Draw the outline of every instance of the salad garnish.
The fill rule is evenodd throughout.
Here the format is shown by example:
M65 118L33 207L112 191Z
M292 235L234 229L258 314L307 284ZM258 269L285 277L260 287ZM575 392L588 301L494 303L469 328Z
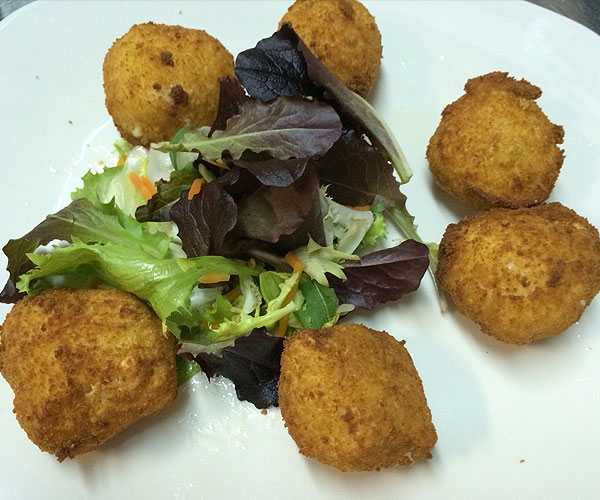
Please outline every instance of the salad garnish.
M277 404L277 385L282 339L299 329L331 326L358 307L370 310L416 290L429 265L434 267L437 245L422 243L400 187L412 176L405 157L381 118L368 103L344 87L308 50L290 27L286 26L237 57L235 70L237 78L222 79L218 114L212 128L183 128L169 141L154 144L148 149L118 140L114 145L122 158L116 166L83 175L83 186L73 191L71 204L51 215L21 238L10 240L3 249L8 258L9 278L0 296L8 304L52 286L115 287L134 294L148 302L177 341L180 384L201 370L209 377L221 375L234 381L238 396L262 408ZM401 234L395 241L390 238L390 224Z

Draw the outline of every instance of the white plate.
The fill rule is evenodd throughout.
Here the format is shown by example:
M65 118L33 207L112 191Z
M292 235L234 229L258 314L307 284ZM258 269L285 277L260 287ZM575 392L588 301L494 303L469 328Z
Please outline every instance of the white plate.
M600 369L600 302L596 298L579 323L557 338L520 348L503 345L481 334L473 324L455 314L440 314L431 282L426 276L419 292L360 319L404 339L421 375L439 436L433 459L407 468L368 473L341 473L300 456L286 432L276 409L264 416L249 405L238 403L227 384L206 384L200 377L182 389L174 406L134 426L98 451L60 463L30 443L12 415L12 391L0 379L0 497L5 499L122 498L166 499L233 498L387 498L438 499L597 498L600 488L598 465L600 406L598 396ZM433 187L423 153L445 105L459 97L466 79L497 69L539 85L544 93L538 102L551 120L564 126L566 159L551 200L561 200L600 227L600 99L600 38L589 30L532 4L521 2L368 2L385 42L383 65L373 102L382 111L402 145L415 173L405 190L424 239L439 240L447 224L460 218L465 211ZM40 2L24 8L0 23L0 120L2 243L25 233L47 214L62 207L84 171L102 161L111 161L112 142L117 136L105 109L101 75L102 58L113 41L135 23L151 21L202 28L220 39L234 55L273 33L289 2Z

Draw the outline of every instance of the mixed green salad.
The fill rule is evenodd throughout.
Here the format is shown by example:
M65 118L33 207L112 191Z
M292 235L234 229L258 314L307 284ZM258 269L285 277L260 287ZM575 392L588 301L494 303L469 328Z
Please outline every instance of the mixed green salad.
M150 305L177 341L179 379L181 383L197 372L228 377L235 383L238 396L262 408L277 404L277 386L282 340L298 329L330 326L357 308L369 310L417 289L427 268L435 265L437 246L421 242L399 186L410 179L411 171L394 139L371 105L349 90L311 54L291 28L285 26L236 58L236 77L222 80L218 115L211 128L180 130L171 141L153 145L148 149L119 140L115 145L121 157L119 165L83 176L83 186L73 191L71 204L48 217L20 239L12 239L4 246L10 276L0 296L8 304L52 286L113 287L135 294ZM392 245L385 237L391 224L404 239Z

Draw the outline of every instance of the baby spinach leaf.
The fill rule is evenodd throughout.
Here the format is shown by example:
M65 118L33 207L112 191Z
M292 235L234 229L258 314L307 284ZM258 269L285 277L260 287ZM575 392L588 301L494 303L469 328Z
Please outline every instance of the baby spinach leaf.
M336 317L337 309L339 305L339 301L333 289L326 286L320 285L317 281L309 279L303 279L298 286L304 297L305 301L301 308L294 313L301 323L303 327L319 329Z

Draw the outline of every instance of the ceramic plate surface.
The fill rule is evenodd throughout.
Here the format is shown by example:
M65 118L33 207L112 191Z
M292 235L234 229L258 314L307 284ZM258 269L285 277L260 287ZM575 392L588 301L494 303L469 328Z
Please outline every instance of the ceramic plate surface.
M426 275L419 291L392 305L353 319L389 332L405 342L421 375L439 437L432 459L413 466L370 473L341 473L301 456L286 431L276 408L263 415L252 406L238 402L230 385L222 381L208 384L201 375L181 389L177 401L168 409L137 424L97 451L62 463L36 449L19 426L12 412L13 393L0 378L0 497L6 499L180 499L251 498L272 499L394 498L429 499L594 499L600 491L597 456L600 448L600 299L594 301L577 324L559 337L521 348L501 344L480 333L472 323L453 312L441 314L431 279ZM600 227L600 58L600 37L584 27L526 2L367 2L383 36L384 56L377 87L371 99L393 129L415 173L404 190L424 240L439 241L446 226L468 212L434 187L425 158L425 148L445 106L461 95L466 79L499 69L534 83L544 91L538 103L553 122L564 126L566 160L550 200L561 201ZM276 1L118 2L34 2L0 22L0 161L1 243L24 234L45 217L65 205L87 169L116 160L111 148L117 135L105 108L101 68L106 51L132 24L149 21L203 29L218 38L234 55L273 33L289 2ZM7 265L3 254L0 269ZM2 306L2 319L9 306Z

